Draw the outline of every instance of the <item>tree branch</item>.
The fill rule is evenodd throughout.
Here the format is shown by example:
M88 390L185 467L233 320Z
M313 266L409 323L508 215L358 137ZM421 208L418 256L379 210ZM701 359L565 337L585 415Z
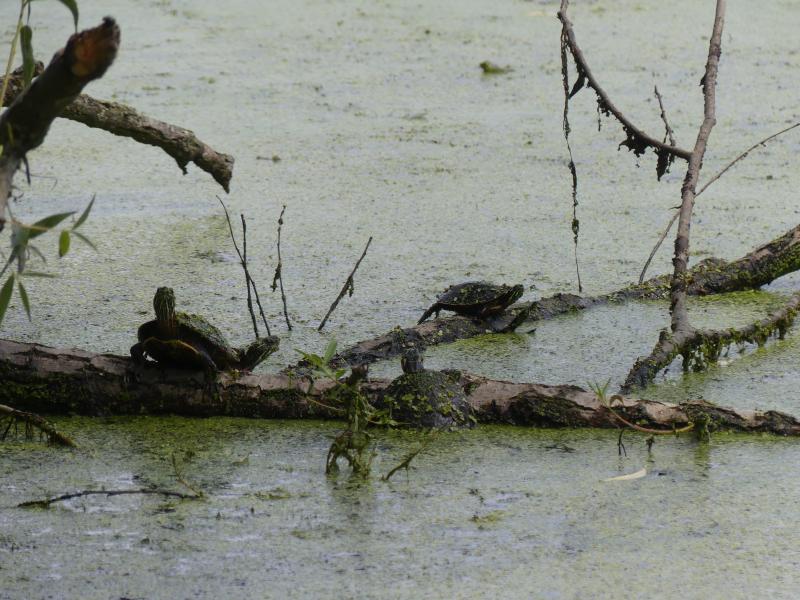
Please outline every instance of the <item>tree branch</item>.
M102 76L115 59L119 44L120 31L114 20L108 17L98 26L72 35L64 48L56 53L47 67L0 117L0 144L2 148L0 155L0 230L4 227L7 202L11 193L13 177L27 153L42 143L52 122L78 95L89 82Z
M208 173L228 192L233 173L234 158L230 155L219 152L207 145L191 131L147 116L124 104L96 99L86 94L80 94L57 116L81 123L89 127L103 130L118 136L131 138L140 143L157 147L173 158L183 173L187 173L186 167L190 162ZM16 70L9 79L9 86L2 103L6 106L12 103L22 90L22 77L21 70ZM41 66L36 71L41 72Z
M567 15L569 0L562 0L558 16L562 24L564 38L576 64L579 77L571 93L573 96L585 84L594 90L598 98L599 109L606 114L612 115L620 122L627 137L621 144L632 150L637 156L641 154L649 147L657 151L665 152L688 161L691 155L689 151L675 146L666 144L647 134L634 125L614 104L594 76L577 42L572 24Z

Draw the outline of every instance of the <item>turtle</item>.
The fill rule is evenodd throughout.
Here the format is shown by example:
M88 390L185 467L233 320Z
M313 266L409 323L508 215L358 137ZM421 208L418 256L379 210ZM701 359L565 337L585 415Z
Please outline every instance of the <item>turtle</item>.
M460 315L485 319L501 313L510 305L523 296L524 290L523 285L497 285L487 282L481 281L477 282L467 282L451 286L440 295L434 304L427 309L417 323L422 323L434 313L438 317L440 310L448 310Z
M401 358L402 374L391 382L377 404L377 408L387 410L391 418L402 425L427 428L439 428L470 425L474 422L471 416L471 408L463 389L459 382L460 377L457 371L449 372L424 369L422 356L416 348L412 347L405 350Z
M155 293L153 302L156 318L141 325L137 331L138 341L129 351L135 362L144 363L146 355L158 362L168 365L202 370L211 376L220 370L251 370L279 347L279 339L274 336L260 338L241 348L233 348L222 333L202 316L175 311L175 295L171 287L159 287Z

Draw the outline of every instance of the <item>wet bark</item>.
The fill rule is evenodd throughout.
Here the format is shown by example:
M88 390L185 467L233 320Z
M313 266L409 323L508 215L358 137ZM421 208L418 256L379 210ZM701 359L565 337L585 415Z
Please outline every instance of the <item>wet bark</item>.
M215 388L206 383L202 374L154 366L136 367L128 357L96 354L74 349L58 349L0 339L0 402L25 410L45 414L117 415L172 414L191 416L231 416L255 418L335 418L339 414L322 405L333 382L317 381L309 392L310 379L285 375L221 374ZM612 413L593 393L574 386L550 386L533 383L512 383L461 373L461 383L479 422L554 427L620 427L615 413L640 426L670 431L696 421L703 414L716 429L800 435L800 422L793 417L774 411L761 412L734 410L696 401L676 405L633 398L616 397ZM377 401L388 385L389 380L370 380L362 387L371 401Z

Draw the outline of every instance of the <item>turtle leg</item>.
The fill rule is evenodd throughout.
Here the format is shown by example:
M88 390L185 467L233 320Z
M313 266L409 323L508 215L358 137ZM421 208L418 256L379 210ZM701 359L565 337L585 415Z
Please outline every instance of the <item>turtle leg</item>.
M210 396L219 396L219 389L217 379L219 370L216 364L208 353L208 352L201 348L196 348L198 360L202 366L204 374L206 391L207 390Z
M417 324L421 324L431 316L435 311L437 319L439 315L440 309L439 304L434 304L425 311L422 316L418 321Z
M138 342L130 348L130 352L133 362L137 364L144 364L146 361L144 350L144 346L142 342Z

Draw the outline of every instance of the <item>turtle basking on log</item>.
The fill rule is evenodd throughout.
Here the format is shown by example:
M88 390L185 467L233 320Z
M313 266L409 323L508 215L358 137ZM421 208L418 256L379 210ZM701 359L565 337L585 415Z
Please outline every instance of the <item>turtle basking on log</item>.
M390 383L377 407L388 411L391 418L404 426L432 428L472 425L471 408L464 391L459 383L459 376L457 372L434 371L424 369L422 357L417 349L413 347L405 350L401 359L403 374Z
M497 285L486 282L466 282L451 286L437 298L436 302L424 312L418 323L419 325L435 313L437 318L441 310L447 310L463 316L474 317L480 319L486 319L500 314L509 306L522 297L524 290L523 285Z
M153 301L156 318L141 325L138 330L138 341L130 350L133 360L138 363L144 363L147 357L166 365L202 370L212 375L221 370L251 370L279 348L279 339L274 336L258 339L243 348L234 348L218 329L201 316L175 311L175 295L170 287L161 287L156 291Z

